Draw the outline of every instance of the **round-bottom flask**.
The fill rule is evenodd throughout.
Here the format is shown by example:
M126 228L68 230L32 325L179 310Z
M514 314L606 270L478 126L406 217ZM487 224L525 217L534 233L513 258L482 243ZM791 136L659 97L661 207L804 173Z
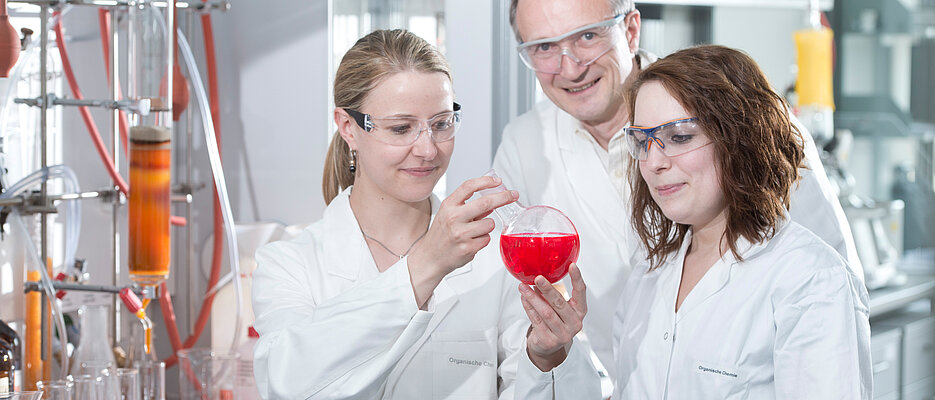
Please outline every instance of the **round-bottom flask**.
M525 284L533 285L536 276L541 275L553 284L566 275L571 264L577 260L580 247L580 240L575 226L565 214L555 208L541 205L525 207L517 201L495 210L495 214L499 217L504 226L500 239L500 247L502 260L510 273ZM505 191L506 187L502 184L495 188L483 191L482 194ZM485 175L497 177L495 170L491 170Z

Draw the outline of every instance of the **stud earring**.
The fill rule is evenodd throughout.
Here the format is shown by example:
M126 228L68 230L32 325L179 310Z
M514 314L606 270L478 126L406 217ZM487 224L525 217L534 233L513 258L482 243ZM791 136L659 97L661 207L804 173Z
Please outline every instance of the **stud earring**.
M355 150L351 150L350 153L349 170L351 174L355 174L356 170L356 165L357 151Z

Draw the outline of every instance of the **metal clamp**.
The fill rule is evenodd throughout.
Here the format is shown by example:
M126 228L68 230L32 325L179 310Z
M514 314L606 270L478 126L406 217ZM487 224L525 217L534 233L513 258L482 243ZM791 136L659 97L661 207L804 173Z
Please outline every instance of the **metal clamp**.
M47 100L41 97L31 98L17 98L13 100L18 104L24 104L33 107L40 107L46 102L50 105L97 107L112 109L118 109L134 113L143 116L148 116L152 108L152 102L150 98L145 98L134 100L121 100L117 101L105 100L84 100L60 98L51 93L46 96Z

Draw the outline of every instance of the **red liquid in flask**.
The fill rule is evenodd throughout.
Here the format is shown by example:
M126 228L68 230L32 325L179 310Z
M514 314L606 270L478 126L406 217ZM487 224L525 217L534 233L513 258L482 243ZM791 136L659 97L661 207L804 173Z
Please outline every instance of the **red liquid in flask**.
M542 275L551 283L558 281L567 273L571 263L575 262L579 252L580 242L577 234L547 232L549 233L530 233L508 234L502 235L500 240L501 256L509 271L518 279L526 284L533 285L536 276Z

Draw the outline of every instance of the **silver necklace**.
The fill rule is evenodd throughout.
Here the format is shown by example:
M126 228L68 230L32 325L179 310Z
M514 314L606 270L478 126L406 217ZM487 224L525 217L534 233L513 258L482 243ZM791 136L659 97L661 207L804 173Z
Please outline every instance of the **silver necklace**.
M397 254L391 250L384 244L380 241L373 237L367 234L361 228L361 233L367 238L375 242L388 252L394 256L398 257L400 259L404 258L421 239L426 235L428 231L428 226L425 232L416 239L403 254Z

